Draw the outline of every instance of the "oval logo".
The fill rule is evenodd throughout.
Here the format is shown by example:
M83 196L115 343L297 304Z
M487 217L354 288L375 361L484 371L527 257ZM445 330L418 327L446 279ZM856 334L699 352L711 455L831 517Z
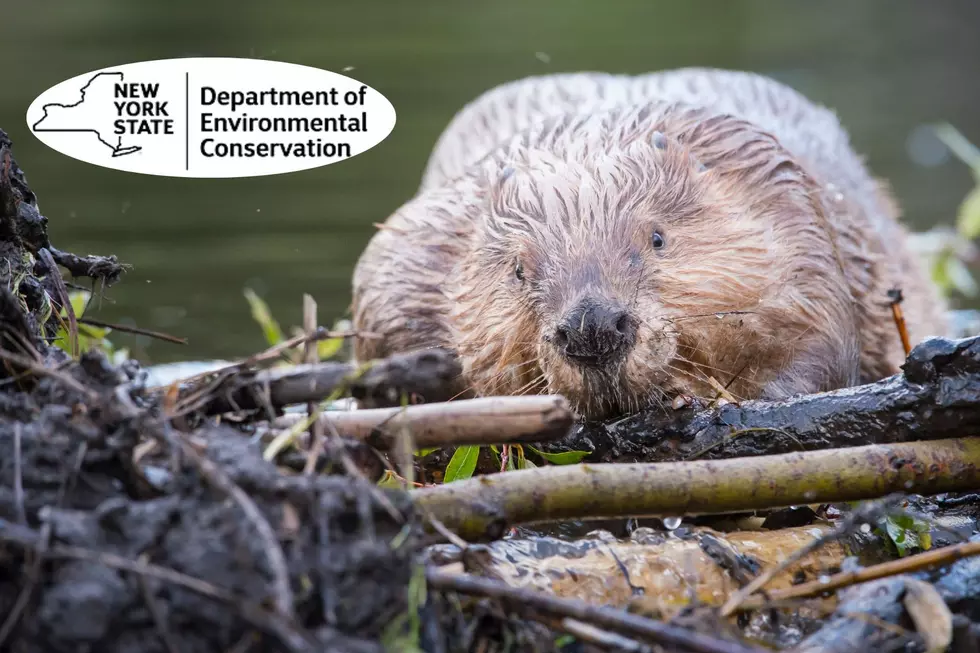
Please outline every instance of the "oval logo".
M345 75L296 64L264 60L232 58L183 58L132 63L83 74L58 84L38 96L27 110L27 124L38 139L60 153L88 163L135 173L175 177L226 178L281 174L323 166L348 159L379 144L392 132L396 121L394 106L379 92Z

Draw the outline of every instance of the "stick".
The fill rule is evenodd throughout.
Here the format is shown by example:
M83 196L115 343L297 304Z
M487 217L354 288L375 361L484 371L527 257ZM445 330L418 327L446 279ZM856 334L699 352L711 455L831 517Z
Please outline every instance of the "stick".
M294 652L315 651L311 637L297 629L293 623L281 615L272 614L258 605L238 597L229 591L204 581L161 566L131 560L115 554L64 545L55 545L46 553L46 557L53 559L62 558L81 560L104 565L108 567L158 579L196 592L204 596L236 606L244 618L255 626L275 635Z
M323 400L339 389L349 391L354 398L389 399L394 401L403 394L416 394L424 396L428 402L448 399L460 371L459 364L448 351L433 349L397 355L360 366L349 363L327 362L236 374L213 391L212 398L202 409L208 414L217 414L233 410L260 408L255 391L268 389L267 397L272 406L277 407Z
M507 526L571 519L581 520L649 516L671 516L727 513L813 503L827 503L875 498L894 492L926 494L980 489L980 438L958 439L853 448L716 461L552 466L484 476L413 490L416 500L465 540L497 539Z
M874 523L879 516L887 514L889 509L893 509L892 504L897 503L902 495L893 495L880 501L862 505L842 519L830 533L826 533L814 538L774 566L765 570L740 589L732 593L720 609L720 615L727 618L735 612L743 601L763 587L777 575L805 557L830 542L852 533L859 523Z
M87 317L79 317L77 322L101 328L107 328L116 331L145 336L176 344L187 344L187 339L174 336L165 333L144 329L139 327L110 323Z
M764 650L744 644L722 640L649 619L618 609L607 606L594 606L582 601L561 598L523 588L516 588L498 581L467 575L459 575L436 569L427 569L426 578L431 587L445 591L451 591L506 601L512 608L525 609L529 607L545 613L561 617L568 617L609 630L649 639L665 645L669 645L700 653L760 653Z
M853 585L892 576L945 566L964 558L980 555L980 541L972 541L956 545L952 545L852 571L840 572L822 580L810 581L783 589L769 591L767 599L760 596L753 596L746 599L737 609L745 611L763 607L770 601L774 602L816 596Z
M45 367L42 363L33 361L26 357L4 350L0 350L0 358L22 367L39 376L47 376L57 380L83 395L88 399L93 402L98 399L98 394L94 391L84 386L72 377L56 369Z
M573 424L573 415L565 399L556 395L492 397L411 406L404 408L388 408L346 411L330 411L320 414L320 423L329 423L342 435L363 441L380 450L389 450L395 443L399 429L408 428L412 433L415 446L419 448L533 442L558 439L566 434ZM274 427L288 428L300 421L302 416L290 413L275 420Z
M41 248L38 252L39 256L43 259L50 275L53 283L58 293L58 299L67 314L69 325L68 331L70 348L70 353L73 358L78 356L78 324L74 309L71 303L70 296L61 275L60 270L54 260L51 253L45 248Z
M707 410L662 411L653 409L607 423L578 425L562 442L542 447L549 452L573 449L593 451L589 459L598 462L669 461L681 458L714 459L789 453L803 449L814 450L980 435L980 337L974 337L956 341L939 338L927 339L914 348L903 365L905 372L874 383L828 392L798 396L780 401L747 401Z
M317 304L311 295L303 294L303 310L304 330L309 338L305 345L304 362L311 365L319 362L318 343L314 336L317 328ZM324 447L323 425L317 419L320 408L317 402L311 402L307 403L307 413L313 420L309 433L312 439L310 443L305 473L310 474L315 470L317 460Z

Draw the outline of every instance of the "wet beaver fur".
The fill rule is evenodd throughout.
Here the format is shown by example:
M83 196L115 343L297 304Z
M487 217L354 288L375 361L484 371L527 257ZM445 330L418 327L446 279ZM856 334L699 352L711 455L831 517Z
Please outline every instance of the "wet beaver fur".
M678 395L715 397L719 383L737 398L775 398L854 385L896 373L905 356L891 313L888 291L900 288L912 343L946 332L943 302L910 249L888 189L869 174L833 113L774 80L750 73L703 69L685 69L633 77L588 73L532 77L492 89L462 109L437 141L418 193L383 224L361 256L354 274L352 310L356 329L384 335L355 340L355 355L362 360L423 347L447 347L459 355L464 372L459 391L474 394L562 393L584 418L603 418L669 402Z

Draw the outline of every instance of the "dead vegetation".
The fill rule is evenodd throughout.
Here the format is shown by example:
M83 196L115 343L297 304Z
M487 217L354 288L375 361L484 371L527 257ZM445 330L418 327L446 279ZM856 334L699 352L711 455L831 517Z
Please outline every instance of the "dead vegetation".
M979 650L980 544L976 534L980 464L980 339L927 341L912 348L903 374L867 386L780 402L690 406L667 415L647 413L604 424L575 424L560 396L451 400L459 365L446 351L420 351L361 366L319 359L318 342L348 336L318 326L315 303L307 298L302 332L236 364L165 387L147 387L145 372L134 361L115 362L85 339L92 322L73 308L68 288L88 278L94 291L117 282L126 269L112 257L78 257L53 248L32 192L0 133L0 448L0 651L223 651L678 651L728 653L752 651ZM352 397L369 409L337 411L332 401ZM60 333L67 347L51 346Z

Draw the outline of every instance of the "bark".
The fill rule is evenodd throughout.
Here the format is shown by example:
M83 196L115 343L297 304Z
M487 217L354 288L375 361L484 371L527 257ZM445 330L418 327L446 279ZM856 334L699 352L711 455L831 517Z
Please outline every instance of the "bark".
M705 410L684 409L667 414L659 410L651 410L607 423L580 424L564 439L543 448L553 451L570 449L592 451L589 460L605 462L664 461L690 458L715 459L780 454L789 452L959 437L980 432L980 336L957 340L935 338L924 341L913 349L899 374L875 383L823 393L799 396L782 401L752 401Z
M715 514L807 504L870 499L896 492L927 494L980 489L980 438L962 439L896 444L726 460L673 463L620 463L553 466L479 477L415 490L416 500L458 535L467 540L499 538L509 526L569 519L585 520L627 517Z

